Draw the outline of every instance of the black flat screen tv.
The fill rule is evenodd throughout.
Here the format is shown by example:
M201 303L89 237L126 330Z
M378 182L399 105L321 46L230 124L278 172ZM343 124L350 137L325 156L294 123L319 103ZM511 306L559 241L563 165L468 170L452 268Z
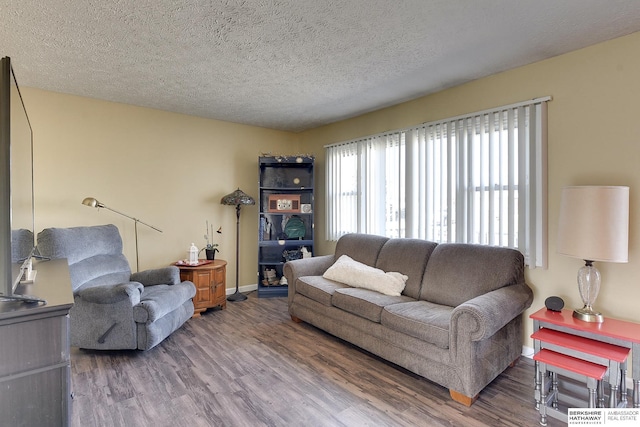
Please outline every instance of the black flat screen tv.
M0 266L2 273L0 285L0 301L14 300L30 302L43 302L36 297L21 295L16 291L21 280L28 279L27 273L31 271L31 263L35 250L34 225L33 147L33 132L9 56L3 57L0 64L0 240Z

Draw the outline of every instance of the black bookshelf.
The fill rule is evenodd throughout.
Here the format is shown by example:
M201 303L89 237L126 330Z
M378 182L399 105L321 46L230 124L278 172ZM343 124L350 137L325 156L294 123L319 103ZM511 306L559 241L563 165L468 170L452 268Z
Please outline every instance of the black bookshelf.
M283 283L283 265L288 260L312 255L314 248L314 158L310 156L294 156L259 156L259 214L258 247L258 297L285 297L288 293L288 284Z

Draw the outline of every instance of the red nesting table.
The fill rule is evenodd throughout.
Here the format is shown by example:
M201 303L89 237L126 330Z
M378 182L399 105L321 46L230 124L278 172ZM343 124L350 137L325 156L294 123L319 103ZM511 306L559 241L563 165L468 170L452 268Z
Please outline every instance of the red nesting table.
M603 323L585 322L574 318L572 310L564 309L558 312L552 311L544 308L530 315L533 321L534 331L532 335L536 354L544 348L586 361L606 366L611 390L608 406L615 407L619 405L617 397L618 385L620 390L620 405L626 404L626 373L628 353L631 349L631 374L633 381L633 392L632 403L634 408L640 408L640 324L606 317ZM535 396L538 404L540 396ZM540 383L536 377L536 384Z

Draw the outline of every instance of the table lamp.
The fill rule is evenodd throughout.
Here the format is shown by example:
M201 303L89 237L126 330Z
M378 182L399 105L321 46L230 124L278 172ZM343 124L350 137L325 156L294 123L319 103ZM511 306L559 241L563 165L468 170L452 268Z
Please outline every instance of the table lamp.
M628 262L629 194L629 186L574 186L564 188L562 192L558 230L557 252L563 255L583 259L586 264L579 269L577 278L579 290L584 306L574 311L573 317L584 321L601 323L604 319L602 314L592 309L600 288L601 276L597 268L593 265L594 261L624 263Z

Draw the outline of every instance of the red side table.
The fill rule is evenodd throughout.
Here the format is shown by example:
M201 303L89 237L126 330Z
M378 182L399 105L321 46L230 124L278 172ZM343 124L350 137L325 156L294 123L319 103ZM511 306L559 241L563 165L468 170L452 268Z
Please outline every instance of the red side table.
M633 381L633 396L632 400L634 408L640 408L640 324L606 317L603 323L584 322L573 317L572 310L564 309L559 312L552 311L544 308L530 315L534 328L534 334L542 328L546 328L585 338L626 348L632 350L631 361L631 373ZM626 387L625 383L626 369L624 369L620 379L622 399L626 399ZM540 351L540 344L536 339L536 347L536 351ZM570 346L568 340L566 346ZM626 366L626 360L622 366Z

